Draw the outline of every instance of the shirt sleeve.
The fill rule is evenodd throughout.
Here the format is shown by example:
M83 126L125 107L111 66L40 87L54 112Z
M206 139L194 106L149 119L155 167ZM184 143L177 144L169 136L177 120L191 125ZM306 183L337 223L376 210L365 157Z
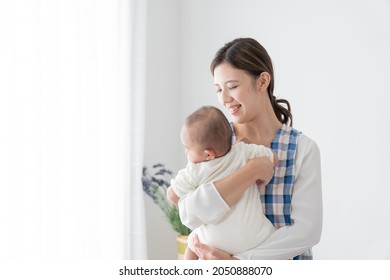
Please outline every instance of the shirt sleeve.
M301 134L298 141L295 170L296 177L294 187L291 205L292 208L291 215L294 221L293 225L280 228L258 247L249 251L241 253L236 256L240 259L290 259L306 251L319 242L322 230L322 194L321 175L320 152L318 147L314 141Z
M179 207L179 213L182 223L190 229L194 229L204 224L214 224L218 222L228 212L230 208L227 204L223 199L215 187L213 183L207 183L200 186L194 190L181 197L178 203Z

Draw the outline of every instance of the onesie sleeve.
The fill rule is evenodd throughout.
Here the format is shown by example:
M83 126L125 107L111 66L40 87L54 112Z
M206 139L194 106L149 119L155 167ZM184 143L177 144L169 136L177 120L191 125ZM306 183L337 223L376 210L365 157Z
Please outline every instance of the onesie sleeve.
M194 190L186 194L181 197L178 203L179 207L179 212L182 223L192 230L204 224L214 224L218 222L222 218L223 218L230 208L227 204L223 199L215 187L213 183L207 183L201 185Z
M261 157L265 156L268 157L273 163L274 158L274 155L271 149L266 147L262 145L250 144L243 144L246 145L247 156L248 160L257 157Z
M175 178L171 179L171 186L178 197L181 197L189 192L194 190L197 186L193 179L191 175L193 173L191 164L187 164L186 168L179 171Z

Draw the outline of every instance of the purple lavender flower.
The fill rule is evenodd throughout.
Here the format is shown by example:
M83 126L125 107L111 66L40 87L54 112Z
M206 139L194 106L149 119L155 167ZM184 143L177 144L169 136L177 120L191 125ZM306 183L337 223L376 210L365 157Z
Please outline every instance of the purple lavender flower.
M165 168L164 164L160 163L156 163L150 170L146 167L143 167L142 174L142 183L144 191L164 213L168 219L174 230L180 234L184 235L188 235L190 232L190 230L182 224L180 220L179 213L177 205L172 204L168 201L166 193L169 186L170 186L170 182L173 176L173 172L170 170Z

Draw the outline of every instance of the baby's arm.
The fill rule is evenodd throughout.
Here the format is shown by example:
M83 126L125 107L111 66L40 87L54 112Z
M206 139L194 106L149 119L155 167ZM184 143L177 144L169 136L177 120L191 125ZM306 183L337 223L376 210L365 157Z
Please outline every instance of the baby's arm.
M177 196L172 187L171 185L169 188L168 186L167 193L167 197L170 202L174 204L178 204L179 198L179 196Z
M278 165L279 161L278 157L275 151L274 151L270 149L272 151L273 155L273 166L274 168ZM241 139L237 139L235 143L244 142L242 143L250 144L254 144L252 143L246 138L239 138ZM258 157L261 156L265 156L263 155L257 155Z
M253 153L255 154L249 154L248 157L249 159L259 157L266 157L270 159L272 163L272 167L273 169L278 165L279 161L277 154L277 153L269 148L265 147L261 145L252 144L248 144L253 147ZM267 180L258 179L256 182L259 188L264 186L268 184L272 177Z
M271 160L267 157L256 157L246 162L248 163L238 170L224 178L212 183L203 184L194 190L181 197L179 204L180 217L183 224L190 228L195 228L203 224L213 224L219 221L230 209L230 208L255 181L259 179L266 181L272 178L274 171Z
M256 181L256 183L259 189L260 188L265 187L269 182L269 180L267 181L260 179ZM279 161L279 160L275 151L272 150L273 155L273 159L272 164L273 162L273 168L274 168L278 165Z
M180 198L181 197L194 189L196 185L193 181L192 176L192 164L188 163L190 164L187 164L186 168L180 170L173 180L172 178L170 183L170 185L167 190L167 197L170 202L177 205Z

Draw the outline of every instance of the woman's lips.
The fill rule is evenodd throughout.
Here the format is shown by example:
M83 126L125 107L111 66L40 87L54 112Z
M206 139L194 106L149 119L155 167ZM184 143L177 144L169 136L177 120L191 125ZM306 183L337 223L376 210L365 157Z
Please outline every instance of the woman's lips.
M228 108L229 112L233 115L237 113L237 112L241 106L242 105L234 105L236 106L231 106Z

